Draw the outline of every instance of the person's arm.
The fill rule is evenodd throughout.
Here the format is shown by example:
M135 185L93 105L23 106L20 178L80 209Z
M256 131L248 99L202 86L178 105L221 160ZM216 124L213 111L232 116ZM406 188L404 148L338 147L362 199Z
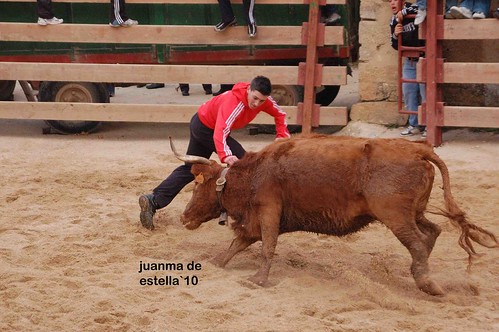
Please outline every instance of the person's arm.
M222 163L226 162L230 165L238 159L234 156L230 148L227 143L227 138L230 134L232 126L234 122L244 109L244 103L228 99L221 106L217 119L214 130L213 138L217 154L219 158ZM232 158L227 158L231 156L236 158L237 159Z
M287 128L286 114L279 106L271 96L269 96L268 99L270 102L270 106L264 111L275 118L274 119L276 130L276 139L283 138L289 138L290 134Z

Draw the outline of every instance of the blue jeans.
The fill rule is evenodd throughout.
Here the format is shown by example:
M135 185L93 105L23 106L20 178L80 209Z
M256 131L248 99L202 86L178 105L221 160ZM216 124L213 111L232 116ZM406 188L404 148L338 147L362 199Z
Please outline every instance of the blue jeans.
M470 10L471 10L472 13L481 12L488 16L489 11L491 3L491 0L464 0L460 3L459 7L464 7ZM447 0L446 3L446 11L448 11L449 10L451 6L456 6L457 4L457 0Z
M402 88L405 106L407 111L417 111L420 104L425 101L426 97L425 84L415 83L403 83ZM416 69L417 61L406 58L403 67L403 78L408 79L416 79ZM410 114L409 117L409 125L415 127L419 127L417 114Z
M427 1L425 0L417 0L418 10L426 10L426 5Z

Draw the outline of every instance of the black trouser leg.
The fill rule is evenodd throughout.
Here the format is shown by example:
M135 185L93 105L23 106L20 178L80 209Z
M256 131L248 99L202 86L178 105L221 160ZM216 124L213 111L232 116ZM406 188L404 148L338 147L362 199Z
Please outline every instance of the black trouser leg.
M123 0L110 0L111 5L110 8L110 22L117 20L120 24L128 20L128 16L126 14L125 5L125 1Z
M191 164L186 164L178 167L157 187L153 191L156 207L160 209L168 205L184 187L194 179L194 177L191 172ZM210 158L211 154L216 151L213 139L213 130L203 125L196 113L193 117L190 124L190 139L186 155L193 155ZM244 148L236 140L229 136L226 141L231 150L238 158L242 158L245 152Z
M218 0L219 5L221 12L222 21L225 22L230 22L235 17L233 11L230 0Z
M248 25L252 23L255 23L254 12L254 10L255 0L243 0L244 14L245 19L247 24Z
M37 0L37 11L38 17L44 18L45 19L51 19L54 17L51 0Z

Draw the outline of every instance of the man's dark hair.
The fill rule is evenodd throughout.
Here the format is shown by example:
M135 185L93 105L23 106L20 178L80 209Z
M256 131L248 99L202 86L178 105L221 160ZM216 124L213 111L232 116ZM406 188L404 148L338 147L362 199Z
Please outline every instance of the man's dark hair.
M272 89L271 83L269 79L267 77L261 76L257 76L252 80L250 85L250 89L254 91L255 90L259 92L265 96L270 96Z

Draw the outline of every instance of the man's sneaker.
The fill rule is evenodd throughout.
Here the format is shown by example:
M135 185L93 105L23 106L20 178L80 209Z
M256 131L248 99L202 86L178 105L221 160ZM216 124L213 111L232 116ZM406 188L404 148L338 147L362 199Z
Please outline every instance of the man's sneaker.
M419 9L414 21L415 26L416 25L419 25L424 22L427 13L426 10L420 9Z
M248 26L248 34L250 38L254 38L255 37L257 32L257 28L256 23L250 23Z
M141 209L140 215L140 219L142 226L148 229L152 230L154 229L153 220L154 215L156 211L156 207L154 202L154 198L153 194L148 194L144 195L139 196L139 205Z
M214 29L217 32L221 32L223 31L229 27L237 25L237 21L235 17L230 21L228 22L224 22L222 21L215 26Z
M410 126L407 127L407 128L403 130L400 134L402 136L410 136L415 135L420 133L420 129L416 127Z
M474 13L473 14L473 19L485 19L486 17L486 15L482 12L476 12Z
M457 19L471 19L472 17L472 11L465 7L461 7L453 6L450 9L450 11L453 17L454 17Z
M138 21L130 19L127 19L127 20L120 24L117 20L114 20L108 24L112 27L118 28L116 27L130 27L134 25L138 25Z
M498 19L499 19L499 8L498 8L494 11L493 16L494 17Z
M121 27L120 23L116 20L113 20L113 21L109 23L109 26L116 28Z
M340 15L336 13L332 13L330 16L324 19L324 23L329 24L331 24L341 19L341 17Z
M50 19L46 19L39 17L37 23L42 26L50 25L54 25L63 23L63 19L60 19L56 17L54 17Z
M427 130L425 129L422 133L422 135L420 135L424 138L428 137L427 136Z
M128 19L121 24L121 25L125 27L130 27L134 25L138 25L138 21L136 20L130 19Z

